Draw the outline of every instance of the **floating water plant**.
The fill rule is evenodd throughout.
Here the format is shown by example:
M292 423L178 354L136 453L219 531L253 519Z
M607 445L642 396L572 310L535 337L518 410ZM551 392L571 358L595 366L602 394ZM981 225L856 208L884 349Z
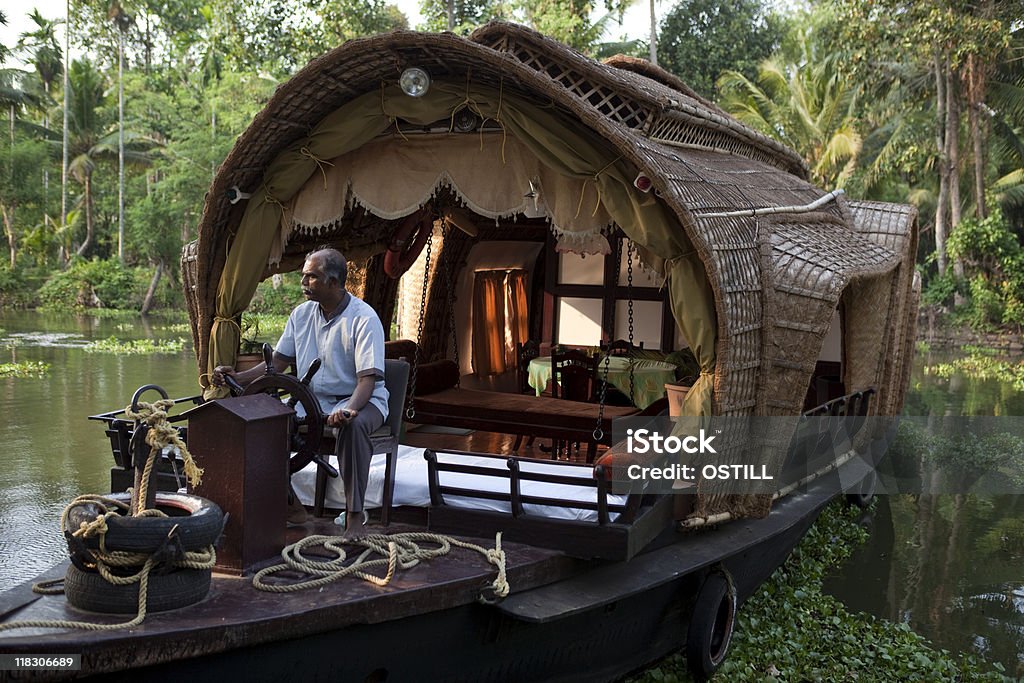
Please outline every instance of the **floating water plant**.
M956 359L950 362L927 366L924 371L946 379L956 373L961 373L972 378L998 381L1011 384L1015 390L1020 391L1024 390L1024 362L1013 362L992 357L989 353L972 348L968 356Z
M822 591L823 578L866 540L867 532L856 523L861 511L835 502L827 508L789 558L738 612L732 650L715 679L729 682L870 680L875 681L1009 681L999 663L986 663L971 655L953 653L938 649L904 623L895 623L863 613L852 613L838 599ZM683 657L675 654L628 680L632 683L691 681Z
M50 364L39 361L23 361L25 362L8 363L0 364L0 377L7 377L36 378L44 376L50 371Z
M180 338L160 340L145 339L124 341L112 336L106 339L94 341L85 347L86 351L92 353L109 353L143 355L161 353L178 353L184 348L185 340Z

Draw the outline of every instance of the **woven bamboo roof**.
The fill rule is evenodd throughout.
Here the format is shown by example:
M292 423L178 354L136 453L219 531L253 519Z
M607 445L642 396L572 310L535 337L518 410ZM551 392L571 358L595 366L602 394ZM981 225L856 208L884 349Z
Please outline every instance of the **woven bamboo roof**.
M423 66L435 79L469 79L550 105L608 141L619 155L651 178L658 195L677 217L704 264L715 297L718 325L715 413L724 414L797 411L809 373L843 289L851 282L896 271L910 248L915 217L910 209L884 210L862 203L850 206L841 197L813 214L764 216L707 217L718 212L804 205L821 198L825 193L808 182L805 164L795 152L736 121L667 72L633 58L619 57L600 64L551 39L512 23L494 22L463 38L455 35L396 32L348 42L313 61L282 86L239 139L217 173L204 206L197 245L189 256L197 263L189 297L201 367L204 363L217 286L231 233L237 228L243 207L229 204L226 191L233 186L253 192L271 161L288 146L305 137L320 120L354 98L379 89L382 79L395 79L407 66Z

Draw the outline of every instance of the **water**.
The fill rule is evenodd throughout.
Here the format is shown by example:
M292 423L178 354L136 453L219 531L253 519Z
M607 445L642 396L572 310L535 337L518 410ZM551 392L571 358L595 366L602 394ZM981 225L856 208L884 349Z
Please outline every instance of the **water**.
M174 397L197 394L196 369L190 344L179 354L123 355L84 352L85 343L106 337L168 339L190 337L186 327L157 320L100 320L83 316L0 312L0 362L36 360L50 363L51 371L44 379L1 379L0 430L4 468L0 491L0 591L30 579L65 557L65 546L59 532L59 518L64 505L78 494L108 492L111 455L101 424L85 420L85 416L125 407L138 386L151 382L161 385ZM871 539L826 585L852 609L907 623L943 649L977 652L1002 663L1013 676L1024 673L1024 496L976 497L895 495L883 498L868 523L872 529ZM917 415L1024 415L1024 397L1007 386L959 376L946 381L923 373L923 366L938 359L918 357L906 409Z
M1010 676L1024 677L1024 495L902 495L881 496L875 511L863 520L872 537L824 587L853 610L866 612L897 622L902 622L943 649L973 653L1002 664ZM913 373L905 414L932 416L1024 416L1024 397L1007 384L957 375L947 380L925 374L924 366L949 359L919 355Z
M85 352L86 343L114 335L121 339L177 339L191 336L179 323L173 329L163 320L103 320L84 316L45 314L30 312L0 312L0 363L40 361L50 364L50 373L42 378L0 378L0 444L3 449L0 506L0 591L31 578L66 557L66 547L59 530L60 515L67 502L83 493L102 493L110 491L109 470L113 463L102 423L85 420L88 415L124 408L140 385L152 382L161 385L174 397L198 393L195 364L190 343L178 354L124 355ZM153 400L158 395L149 392L142 400Z

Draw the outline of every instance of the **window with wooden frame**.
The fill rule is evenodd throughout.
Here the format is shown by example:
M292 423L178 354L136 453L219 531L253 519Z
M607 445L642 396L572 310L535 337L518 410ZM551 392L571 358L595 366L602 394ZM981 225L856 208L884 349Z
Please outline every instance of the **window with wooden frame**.
M674 320L669 306L667 289L662 287L658 276L642 268L636 251L632 250L632 288L629 284L628 239L618 231L609 239L613 252L605 256L554 252L554 238L549 237L545 286L544 337L549 343L573 346L594 346L616 339L629 339L629 304L632 299L633 315L633 343L638 346L642 343L646 349L672 350L677 346ZM611 329L613 306L614 310L614 329Z

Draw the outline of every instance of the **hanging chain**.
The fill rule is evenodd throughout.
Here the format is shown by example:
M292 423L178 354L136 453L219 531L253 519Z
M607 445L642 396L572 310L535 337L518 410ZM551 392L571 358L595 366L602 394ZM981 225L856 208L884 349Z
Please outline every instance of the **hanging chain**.
M636 406L635 387L635 377L634 358L635 354L634 341L634 304L632 288L633 278L633 262L634 246L631 239L627 245L627 257L628 261L627 268L628 326L628 334L629 350L628 354L629 364L629 378L630 388L629 397L631 402Z
M453 253L448 241L449 235L454 233L449 228L447 221L443 220L441 229L442 241L442 253L449 259L443 268L447 291L448 323L450 340L453 352L453 359L459 371L456 376L456 387L461 385L461 367L459 363L459 351L455 323L454 300L454 284L452 280L452 269ZM437 267L443 267L440 259Z
M415 402L417 375L424 322L425 306L427 294L427 287L430 275L431 255L433 236L433 224L428 228L424 227L420 228L431 230L427 238L425 252L424 272L421 293L417 331L416 345L409 386L409 406L406 412L407 417L411 422L415 417Z
M603 416L606 400L611 351L610 344L604 356L599 398L599 409L596 426L593 432L594 440L600 442L603 438ZM615 333L615 318L616 306L614 298L608 321L608 328L611 332L610 340L614 341ZM615 248L616 280L615 286L617 286L617 271L621 258L621 240L615 240Z

